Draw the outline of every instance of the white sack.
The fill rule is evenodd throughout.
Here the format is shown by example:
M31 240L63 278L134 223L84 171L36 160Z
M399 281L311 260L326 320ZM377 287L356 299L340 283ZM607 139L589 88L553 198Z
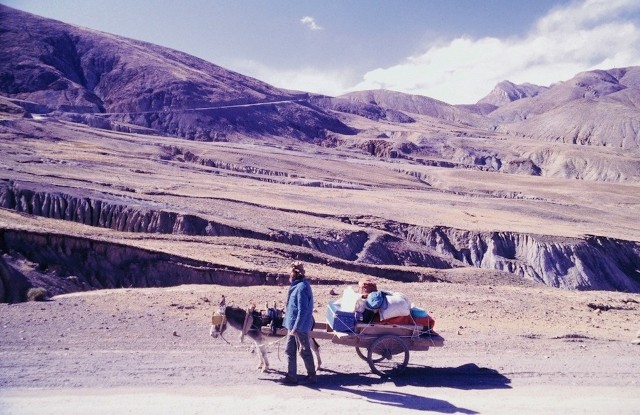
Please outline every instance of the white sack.
M379 310L380 314L381 320L384 320L396 317L410 315L411 306L411 302L409 300L404 294L396 292L392 292L386 296L387 307Z

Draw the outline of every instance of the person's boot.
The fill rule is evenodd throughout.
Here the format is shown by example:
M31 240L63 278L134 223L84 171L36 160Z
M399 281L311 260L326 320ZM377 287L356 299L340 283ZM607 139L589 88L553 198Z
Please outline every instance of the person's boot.
M284 384L289 385L296 385L298 384L298 380L297 377L295 377L289 374L287 374L282 380L281 382Z
M309 384L313 384L317 383L317 376L314 372L313 374L309 374L306 378L304 383Z

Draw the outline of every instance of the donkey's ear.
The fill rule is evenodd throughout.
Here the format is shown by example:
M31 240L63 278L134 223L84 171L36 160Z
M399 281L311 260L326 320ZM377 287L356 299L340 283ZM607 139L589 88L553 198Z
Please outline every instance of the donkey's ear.
M219 303L220 306L223 307L226 305L226 299L224 295L222 295Z

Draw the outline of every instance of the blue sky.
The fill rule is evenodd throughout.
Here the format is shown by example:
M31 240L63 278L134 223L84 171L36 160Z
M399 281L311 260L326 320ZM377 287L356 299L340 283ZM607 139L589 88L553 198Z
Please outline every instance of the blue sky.
M473 103L484 96L500 81L527 82L544 85L568 79L583 70L640 65L640 0L343 0L185 0L181 1L121 0L0 0L3 4L43 16L86 27L150 42L184 51L229 69L263 80L276 86L336 96L349 91L382 88L432 97L452 104Z

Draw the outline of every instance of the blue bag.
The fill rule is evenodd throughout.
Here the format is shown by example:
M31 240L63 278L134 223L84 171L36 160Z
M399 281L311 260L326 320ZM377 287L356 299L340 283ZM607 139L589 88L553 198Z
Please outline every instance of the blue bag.
M386 308L386 297L387 293L382 291L375 291L368 294L366 301L366 307L373 310L384 309Z

